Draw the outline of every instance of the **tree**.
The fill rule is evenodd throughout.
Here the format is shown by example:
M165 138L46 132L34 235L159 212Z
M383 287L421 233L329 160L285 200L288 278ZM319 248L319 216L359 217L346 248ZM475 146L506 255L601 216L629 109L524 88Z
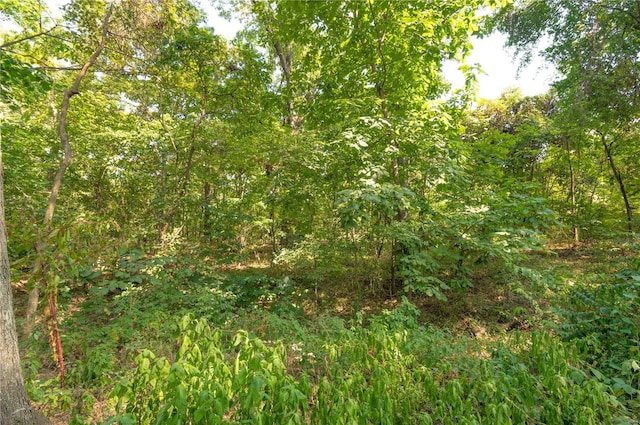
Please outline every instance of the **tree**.
M21 367L13 308L13 300L10 275L10 270L7 246L6 227L4 209L4 182L2 168L2 154L0 149L0 359L3 359L0 363L0 423L8 425L49 424L48 420L32 407L25 390Z
M558 110L569 120L581 128L584 138L595 138L603 153L622 201L627 231L634 231L633 196L627 188L634 175L631 167L621 168L620 163L628 163L627 158L617 158L627 150L623 145L633 144L637 147L637 141L627 136L636 132L640 108L637 100L640 95L640 59L637 54L640 43L640 10L635 0L520 0L505 8L496 16L498 28L509 35L507 44L516 48L517 52L523 53L525 61L531 57L532 48L545 36L551 41L543 53L545 57L556 65L563 77L554 84L560 100Z
M72 160L72 150L67 131L67 120L70 99L80 93L80 85L90 68L95 64L105 47L109 23L114 8L113 3L109 8L103 20L99 44L91 56L81 68L72 85L64 91L61 108L58 115L59 135L63 151L63 157L54 177L48 203L43 222L43 227L40 237L36 244L36 251L37 257L34 267L33 275L42 275L42 286L48 290L47 294L52 328L52 345L55 351L60 370L60 385L64 388L64 360L57 315L57 288L47 282L45 255L51 229L51 225L54 214L63 177ZM33 324L33 316L37 308L39 293L39 288L37 283L30 292L25 333L28 334Z
M37 101L38 97L49 88L49 80L41 70L34 69L18 55L13 54L12 49L51 32L40 27L40 32L23 25L24 32L17 36L10 34L0 34L0 105L0 360L0 423L9 425L28 424L49 424L48 420L32 407L25 389L21 367L14 311L9 258L7 246L7 227L5 219L4 174L2 155L2 130L11 126L13 120L20 120L20 109L25 103ZM16 2L3 9L2 14L7 13L18 25L31 20L33 11L39 15L38 8L28 2L23 4ZM10 41L3 41L6 36Z
M444 60L463 59L470 49L470 36L483 31L478 8L496 6L497 2L435 2L415 1L393 2L364 1L360 2L274 2L258 0L247 3L253 20L251 25L279 68L276 91L280 99L282 121L295 137L289 137L289 151L300 149L304 159L285 164L282 160L275 168L283 179L297 174L306 178L273 193L278 205L288 206L281 214L300 227L302 214L295 216L290 211L306 211L302 201L305 197L312 200L315 217L324 216L323 228L312 226L304 246L321 246L327 239L350 252L340 257L344 264L365 273L351 275L353 282L369 282L374 289L420 288L432 294L441 294L431 283L441 284L433 275L428 283L423 276L441 273L448 266L453 255L444 260L434 247L450 246L455 233L465 226L449 226L451 233L442 232L444 217L463 218L466 204L455 202L455 191L462 187L450 183L466 173L461 168L459 117L466 98L462 95L452 97L440 72ZM359 267L369 260L375 267Z

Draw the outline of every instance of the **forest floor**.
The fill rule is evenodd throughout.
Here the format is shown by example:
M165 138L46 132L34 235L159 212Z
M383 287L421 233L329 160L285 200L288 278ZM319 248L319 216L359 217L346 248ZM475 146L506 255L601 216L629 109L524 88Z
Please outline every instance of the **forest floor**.
M214 272L221 280L232 275L231 284L207 290L211 300L203 299L203 292L197 292L176 302L176 292L156 293L150 298L134 292L129 296L117 284L99 297L86 286L78 287L60 297L63 340L66 351L67 388L60 391L56 363L48 350L47 335L41 323L21 346L26 379L30 396L55 425L62 424L100 423L114 413L114 404L108 396L124 370L133 368L132 360L144 347L171 357L176 348L175 341L167 338L167 319L190 312L206 317L216 325L230 332L242 328L262 339L305 339L313 328L328 332L332 319L353 322L359 314L374 316L393 310L401 304L402 294L392 296L364 292L356 297L348 286L339 282L327 283L321 288L287 292L284 306L277 301L285 292L277 290L282 280L266 278L264 267L256 264L238 264L233 269L223 268ZM514 277L491 264L481 265L473 273L473 287L446 292L447 302L414 293L409 300L420 312L419 323L445 330L455 338L495 341L506 340L511 332L527 333L543 329L551 332L558 319L553 307L562 304L573 288L593 285L605 276L615 274L635 254L616 245L584 245L579 248L556 246L547 254L530 254L527 266L541 274L542 281ZM14 290L17 317L23 317L27 296L24 284L19 281ZM193 274L186 273L182 278L198 281ZM294 312L291 305L301 307Z

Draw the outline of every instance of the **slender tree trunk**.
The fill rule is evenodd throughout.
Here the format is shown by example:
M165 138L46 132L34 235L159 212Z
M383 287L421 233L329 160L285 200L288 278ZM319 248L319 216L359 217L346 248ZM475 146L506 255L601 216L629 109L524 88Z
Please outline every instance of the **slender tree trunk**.
M627 191L621 174L614 161L611 149L613 143L607 143L605 135L601 133L601 139L609 165L616 180L625 205L625 209L627 221L627 229L630 234L633 230L633 209L630 203Z
M293 49L291 41L284 43L279 39L275 33L274 29L279 25L273 15L260 15L256 13L257 19L262 19L262 23L266 32L270 37L271 44L277 56L282 73L283 79L283 84L287 90L287 95L285 101L285 115L283 119L283 124L291 130L294 134L299 132L303 123L303 118L297 114L296 105L292 84L293 66ZM270 234L272 252L270 265L274 266L274 261L278 246L276 218L276 205L278 190L278 184L276 179L272 179L273 183L267 198L270 205L270 217L271 221ZM265 163L265 172L267 177L271 177L274 167L272 163ZM253 7L258 6L258 0L251 0Z
M187 157L187 161L182 180L176 182L179 186L176 200L174 202L165 213L164 224L159 236L161 242L171 226L174 218L179 210L181 202L186 194L190 180L194 156L196 149L196 144L198 131L204 120L207 114L208 102L207 88L203 86L203 102L199 117L192 127L189 142L189 149ZM174 148L176 152L176 174L178 174L179 162L179 150L174 142Z
M13 308L13 301L10 277L10 270L7 247L6 227L4 209L2 155L0 150L0 424L5 425L32 424L49 424L48 420L32 407L25 390L19 354L18 343Z
M278 57L287 86L291 86L292 64L292 50L290 45L286 45L284 48L279 41L274 41L274 48ZM300 128L303 120L297 115L294 101L293 94L290 94L286 103L287 116L284 122L295 132ZM267 27L267 31L271 33L270 27Z
M571 205L571 214L572 236L574 245L577 246L579 243L579 229L577 225L577 214L576 191L576 182L575 173L573 165L572 155L570 149L570 141L569 137L564 137L564 145L567 156L569 166L570 182L570 193L569 193Z
M570 177L570 184L571 204L572 226L573 241L575 245L578 245L580 241L579 234L579 229L577 223L577 215L576 192L576 181L574 169L571 160L569 161Z
M210 240L211 238L211 228L210 230L211 222L211 214L210 210L211 198L211 185L206 181L203 186L203 227L202 232L205 239Z
M71 87L67 88L64 92L61 108L59 114L59 136L63 151L63 158L55 175L43 223L43 229L40 233L36 245L36 252L37 256L33 272L34 276L42 275L42 287L47 288L45 258L51 226L63 177L72 160L72 151L66 127L70 100L73 96L80 94L80 86L90 67L93 66L105 48L109 22L114 8L112 3L103 21L100 44L89 59L83 66ZM56 355L60 369L61 386L64 387L64 361L60 339L56 310L57 288L52 288L49 294L49 305L52 323ZM39 296L39 287L36 283L29 296L24 333L29 335L34 325Z
M293 51L291 43L284 44L275 35L274 29L278 24L274 18L265 14L263 18L264 29L271 38L272 44L278 58L283 77L286 84L287 88L291 89L291 80L293 68ZM299 130L304 120L297 114L294 97L293 93L290 92L285 104L286 110L285 124L295 132ZM252 0L252 4L255 8L258 4L258 0Z
M104 165L101 170L97 180L94 184L94 192L95 206L98 211L102 211L103 208L102 183L107 173L108 167Z
M400 147L397 139L391 126L391 116L388 103L386 89L385 89L388 78L388 70L387 59L383 51L383 46L386 40L386 35L385 30L379 30L378 26L374 24L372 29L376 31L377 41L375 47L375 51L379 61L379 67L374 60L369 64L372 75L375 80L375 87L377 96L380 103L380 110L382 117L389 125L388 131L389 145L394 152L400 152ZM390 285L389 287L390 295L393 296L397 290L396 285L400 277L400 268L402 258L409 254L409 250L402 240L394 239L391 243ZM401 187L406 187L406 180L403 176L403 169L406 163L406 158L399 155L389 160L389 167L391 176L395 185ZM399 205L396 211L395 222L401 222L406 221L409 216L409 211ZM388 19L388 15L377 16L372 0L368 0L368 4L369 10L375 24L380 20Z

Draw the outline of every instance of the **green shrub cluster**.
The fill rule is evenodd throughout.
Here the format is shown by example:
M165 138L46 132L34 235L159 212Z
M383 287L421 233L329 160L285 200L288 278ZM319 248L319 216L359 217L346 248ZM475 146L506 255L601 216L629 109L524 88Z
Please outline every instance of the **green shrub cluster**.
M622 399L632 408L636 410L640 409L639 397L640 393L640 319L637 314L640 309L640 271L627 269L593 287L580 287L570 293L563 308L556 309L562 320L558 327L559 333L565 341L575 342L582 358L588 363L591 374L604 384L610 388L611 392Z
M155 355L149 350L142 350L136 360L137 368L116 386L112 394L117 404L118 413L108 423L129 424L399 424L585 424L630 423L624 408L603 384L582 370L576 353L547 333L539 333L511 338L507 343L481 343L475 340L454 339L441 331L417 326L415 307L404 301L399 309L374 318L368 326L356 322L352 328L343 328L322 343L301 341L293 344L264 341L239 330L230 338L204 320L185 315L180 322L180 347L174 359Z

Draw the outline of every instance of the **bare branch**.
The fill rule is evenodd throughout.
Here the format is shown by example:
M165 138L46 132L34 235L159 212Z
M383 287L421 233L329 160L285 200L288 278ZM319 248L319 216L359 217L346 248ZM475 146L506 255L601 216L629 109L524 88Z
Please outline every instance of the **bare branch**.
M46 31L41 32L20 38L20 39L13 40L1 45L0 46L0 50L3 50L9 47L38 37L47 35L51 32L57 27L55 26L50 29Z

